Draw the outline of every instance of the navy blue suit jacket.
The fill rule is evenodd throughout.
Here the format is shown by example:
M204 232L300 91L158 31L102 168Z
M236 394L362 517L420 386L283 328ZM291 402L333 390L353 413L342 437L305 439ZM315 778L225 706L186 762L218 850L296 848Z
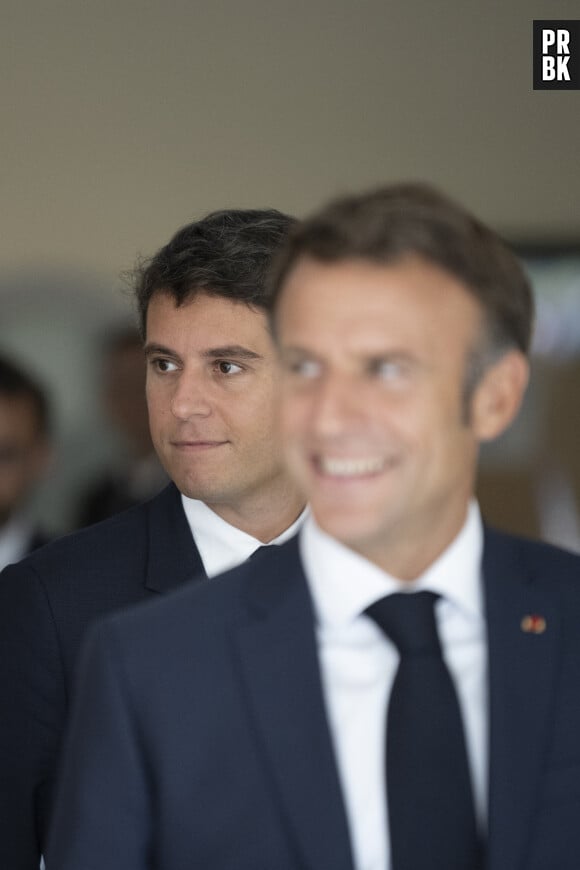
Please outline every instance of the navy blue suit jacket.
M0 576L0 869L5 870L37 870L46 841L56 762L69 706L78 651L87 627L98 617L166 591L196 575L203 575L203 566L189 530L177 489L172 484L152 501L43 547L18 564L6 568Z
M353 870L348 830L322 692L311 599L294 539L209 583L186 587L158 602L108 620L96 628L87 649L78 701L72 722L49 852L48 870L209 870ZM546 546L486 531L483 566L489 638L489 676L490 760L488 870L577 870L580 851L580 558ZM523 632L522 617L539 614L547 621L545 633Z

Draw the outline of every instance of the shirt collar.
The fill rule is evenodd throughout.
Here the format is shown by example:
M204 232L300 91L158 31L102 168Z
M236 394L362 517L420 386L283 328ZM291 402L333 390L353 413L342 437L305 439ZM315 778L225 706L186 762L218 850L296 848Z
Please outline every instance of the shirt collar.
M436 592L469 615L479 617L483 616L483 594L481 580L481 562L483 547L483 529L480 513L476 502L472 500L469 505L465 522L457 536L432 565L413 583L404 582L392 576L321 530L312 515L307 518L299 536L300 551L319 622L328 626L345 624L355 619L370 605L386 595L401 591L415 591L426 589Z
M248 559L263 543L255 537L228 523L219 516L202 501L189 498L182 494L181 497L185 515L208 577L212 577L233 567ZM306 507L295 522L282 533L267 543L271 545L280 545L297 533L309 513Z

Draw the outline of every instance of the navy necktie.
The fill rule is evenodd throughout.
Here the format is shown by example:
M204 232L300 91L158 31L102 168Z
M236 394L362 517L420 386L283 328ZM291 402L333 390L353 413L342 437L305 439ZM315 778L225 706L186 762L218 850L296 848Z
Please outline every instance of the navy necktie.
M442 655L435 619L434 604L438 596L430 592L392 594L373 604L366 611L397 647L400 659L388 706L386 737L386 765L387 799L393 870L478 870L482 865L481 847L478 840L465 740L458 701L452 680Z
M267 544L265 545L261 545L256 548L250 555L247 560L248 561L253 559L257 557L262 553L267 550L271 549L277 545L271 544Z

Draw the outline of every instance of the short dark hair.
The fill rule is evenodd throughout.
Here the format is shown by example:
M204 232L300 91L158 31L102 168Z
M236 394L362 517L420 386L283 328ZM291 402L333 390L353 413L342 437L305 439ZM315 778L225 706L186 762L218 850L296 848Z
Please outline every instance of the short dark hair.
M141 333L145 336L147 308L151 299L156 293L168 293L178 307L200 291L267 310L269 287L267 278L272 259L284 242L295 219L273 209L232 209L212 212L202 219L184 226L151 258L140 263L134 273L134 291L136 299Z
M462 282L481 304L486 322L485 348L480 348L472 361L467 377L471 388L488 364L509 349L516 348L525 354L529 353L534 313L533 296L529 281L518 259L500 237L461 206L426 183L402 183L335 200L296 227L290 234L287 244L274 264L270 305L273 313L286 278L300 259L307 258L329 263L352 259L360 259L383 264L393 263L409 256L417 256L438 266Z
M0 354L0 397L6 397L10 399L24 399L29 401L34 410L37 422L37 431L40 436L45 437L49 435L51 426L49 401L46 392L36 380L5 355Z

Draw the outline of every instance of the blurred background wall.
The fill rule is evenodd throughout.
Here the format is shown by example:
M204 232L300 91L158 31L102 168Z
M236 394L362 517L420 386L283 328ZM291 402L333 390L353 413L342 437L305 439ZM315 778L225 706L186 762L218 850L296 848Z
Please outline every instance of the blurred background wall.
M132 316L119 274L133 265L136 255L153 253L179 226L214 208L273 206L302 215L331 195L381 182L412 178L428 179L460 199L508 237L518 241L563 243L578 241L580 185L580 92L532 91L532 20L580 18L578 0L307 0L219 0L203 3L192 0L17 0L3 0L0 34L2 129L0 136L0 345L48 383L56 405L58 457L37 509L55 530L71 526L74 500L102 465L120 454L116 434L103 420L97 393L102 335ZM524 434L511 451L527 450L531 440Z

